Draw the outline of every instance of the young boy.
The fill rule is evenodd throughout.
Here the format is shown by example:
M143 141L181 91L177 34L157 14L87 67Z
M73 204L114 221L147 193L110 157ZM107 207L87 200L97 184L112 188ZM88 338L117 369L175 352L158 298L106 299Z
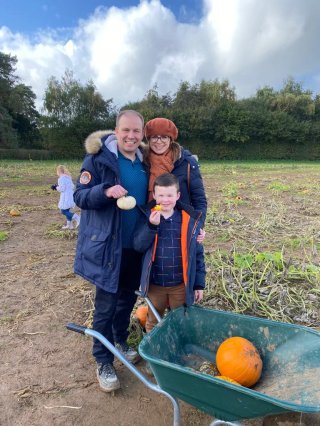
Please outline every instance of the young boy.
M143 265L140 286L143 295L147 295L161 316L168 305L172 309L185 304L190 306L194 301L198 302L202 300L205 283L205 267L203 251L203 246L196 242L201 226L200 218L202 213L194 210L191 206L185 205L178 201L180 196L178 178L172 174L166 173L157 177L154 183L153 195L154 199L145 208L140 207L144 213L144 223L138 227L134 237L134 249L144 253ZM150 332L157 323L155 317L149 309L146 324L146 331Z

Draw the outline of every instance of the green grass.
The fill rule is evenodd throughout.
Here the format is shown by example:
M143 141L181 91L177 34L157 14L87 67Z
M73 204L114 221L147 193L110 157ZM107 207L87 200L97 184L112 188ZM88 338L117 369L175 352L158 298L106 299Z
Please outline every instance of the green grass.
M4 241L7 240L9 235L7 231L4 231L0 230L0 241Z

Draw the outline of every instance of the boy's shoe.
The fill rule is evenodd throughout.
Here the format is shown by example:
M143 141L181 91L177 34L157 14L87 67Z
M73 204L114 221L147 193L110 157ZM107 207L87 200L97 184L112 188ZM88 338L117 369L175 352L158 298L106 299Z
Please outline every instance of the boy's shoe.
M114 368L112 364L110 363L105 364L99 363L97 363L97 371L96 369L97 376L101 389L105 392L111 392L115 390L120 388L120 383L117 376Z
M136 350L131 347L125 342L123 343L116 343L115 345L118 350L123 354L126 359L134 364L138 362L140 360L140 356Z

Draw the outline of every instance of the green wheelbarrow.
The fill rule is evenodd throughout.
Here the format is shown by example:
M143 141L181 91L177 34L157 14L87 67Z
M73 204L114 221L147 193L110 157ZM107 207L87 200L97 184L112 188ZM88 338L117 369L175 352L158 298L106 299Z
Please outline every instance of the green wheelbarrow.
M239 426L241 420L288 412L320 413L320 333L306 327L223 311L214 310L195 306L177 308L161 319L147 297L146 300L160 322L151 332L144 337L139 346L139 353L150 365L157 383L153 383L143 376L137 368L126 360L119 351L98 332L68 323L67 328L97 338L149 388L166 396L171 400L174 410L174 426L180 425L179 399L217 418L210 426L225 425ZM247 338L257 347L263 361L263 370L259 382L252 388L242 387L198 371L198 367L205 361L215 362L215 354L221 342L230 336L239 336Z

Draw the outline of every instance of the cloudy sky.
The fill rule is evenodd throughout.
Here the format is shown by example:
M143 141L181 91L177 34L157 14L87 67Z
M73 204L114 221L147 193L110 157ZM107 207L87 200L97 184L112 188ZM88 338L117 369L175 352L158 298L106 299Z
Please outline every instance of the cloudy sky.
M76 78L83 83L93 80L98 90L106 99L113 98L114 103L119 107L126 102L140 100L156 83L160 94L174 93L181 82L186 80L193 84L203 80L228 79L239 97L252 95L260 87L268 85L279 89L287 77L291 76L315 93L320 93L320 0L136 0L111 1L85 0L0 0L0 51L14 55L18 58L17 72L23 83L31 86L38 98L37 106L41 106L48 79L52 76L60 79L66 69L72 70Z

